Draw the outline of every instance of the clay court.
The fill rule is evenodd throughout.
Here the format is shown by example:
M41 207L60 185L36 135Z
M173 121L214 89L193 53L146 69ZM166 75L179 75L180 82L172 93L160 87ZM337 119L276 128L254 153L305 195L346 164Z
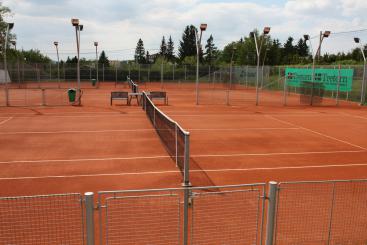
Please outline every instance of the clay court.
M168 92L169 105L157 104L161 110L190 132L190 180L193 186L212 186L266 182L272 180L280 182L285 181L353 179L363 179L367 170L367 114L366 109L353 102L340 102L340 106L335 106L335 99L325 99L323 105L311 106L298 104L299 95L288 95L288 106L283 106L282 92L261 92L260 106L255 106L255 92L251 89L239 89L231 91L230 105L225 105L226 91L201 87L199 105L195 104L195 84L166 84L162 89ZM153 188L180 187L182 180L181 173L167 153L150 121L141 107L133 100L131 106L126 106L124 102L117 102L110 106L110 91L129 91L129 87L106 82L97 89L84 89L81 106L72 106L0 107L0 186L0 196L12 196L57 193L81 193L89 191ZM140 86L140 90L162 90L160 83L147 83Z

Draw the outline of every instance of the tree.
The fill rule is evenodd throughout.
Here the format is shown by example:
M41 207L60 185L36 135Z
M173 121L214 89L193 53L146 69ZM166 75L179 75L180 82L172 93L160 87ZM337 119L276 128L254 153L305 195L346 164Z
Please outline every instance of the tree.
M144 44L141 38L139 38L136 48L135 53L135 61L140 64L146 63L145 62L145 53Z
M296 49L293 45L293 42L294 38L292 37L288 37L288 38L284 44L283 53L282 51L283 60L283 64L292 64L293 58L296 53L297 55L297 51Z
M215 60L217 57L218 53L217 46L216 48L213 41L213 37L211 34L208 40L207 39L207 44L205 46L206 50L205 55L205 61L210 65L212 65L214 59ZM243 43L243 39L242 42L239 43Z
M308 46L306 42L307 41L302 38L300 38L295 48L296 48L297 51L299 56L303 57L307 57L309 55L309 51Z
M173 43L172 39L170 35L167 45L167 49L166 52L167 50L166 54L167 60L173 62L175 58L174 53L174 41Z
M167 46L165 41L165 37L163 35L161 43L160 50L159 54L163 57L166 58L167 54Z
M110 65L108 57L106 55L104 49L101 53L101 55L100 55L98 63L100 64L104 64L105 67L109 67Z
M185 57L192 56L196 56L196 43L195 32L197 32L197 29L192 25L188 26L186 26L182 36L182 41L180 41L179 53L179 57L182 62L185 58Z

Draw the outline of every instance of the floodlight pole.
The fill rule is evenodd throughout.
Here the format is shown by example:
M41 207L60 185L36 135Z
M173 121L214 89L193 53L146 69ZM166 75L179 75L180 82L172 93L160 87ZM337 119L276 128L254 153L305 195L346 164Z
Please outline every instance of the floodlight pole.
M312 81L311 96L310 103L311 107L313 104L314 86L315 80L315 64L316 56L318 55L320 57L321 46L324 39L324 38L329 36L330 34L330 32L328 31L324 31L324 33L320 32L320 41L316 52L313 58L312 73Z
M59 61L59 57L58 46L58 42L55 41L54 44L56 48L57 54L57 61L58 75L58 86L60 89L60 76Z
M366 82L366 57L363 50L362 46L358 47L360 48L364 61L363 76L362 80L361 97L360 105L364 105L365 101ZM361 41L360 40L359 38L354 38L354 40L357 44Z
M98 49L97 51L98 46L98 42L94 42L94 44L96 52L96 77L97 87L99 87L99 83L98 72L98 67L99 69L98 64Z
M197 53L197 57L196 74L196 105L199 105L199 57L201 45L202 32L206 30L207 25L205 24L201 24L200 27L200 36L198 36L198 32L196 29L195 31L196 47Z
M77 84L78 102L79 106L81 104L80 97L81 99L80 82L80 31L83 30L83 25L80 25L79 23L79 19L72 19L71 21L73 26L75 26L76 35L77 49Z
M7 63L7 56L6 54L8 42L8 38L9 30L11 30L13 28L14 24L12 23L7 23L5 39L4 54L4 72L5 80L4 78L5 84L5 92L6 102L6 106L9 106L9 94L7 80L8 76Z
M255 43L256 50L257 56L257 65L256 78L257 76L256 83L256 107L259 103L259 87L258 89L259 81L259 72L260 60L261 50L263 42L265 35L269 33L270 31L270 27L265 27L263 31L263 37L260 44L260 48L258 45L256 36L255 32L252 32Z

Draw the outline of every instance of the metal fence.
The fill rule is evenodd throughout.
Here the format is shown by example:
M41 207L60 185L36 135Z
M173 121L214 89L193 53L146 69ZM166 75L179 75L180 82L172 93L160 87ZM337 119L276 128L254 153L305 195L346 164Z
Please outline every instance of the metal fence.
M219 104L236 105L246 103L254 103L268 105L305 105L305 97L300 95L304 92L299 88L290 86L285 83L285 66L261 66L259 70L259 78L257 82L257 69L253 66L235 66L225 65L217 66L199 65L199 83L197 88L200 104ZM97 69L94 64L80 66L81 89L98 88L101 83L114 82L116 87L126 84L127 75L138 84L151 83L158 83L163 88L173 87L177 88L184 84L187 88L196 89L196 66L192 65L164 64L130 64L122 63L107 67L100 63ZM40 102L43 98L37 95L43 92L36 89L62 89L59 93L65 95L66 89L77 87L77 64L60 64L54 63L40 64L20 63L8 64L9 78L7 78L4 72L0 73L0 91L7 87L13 89L24 89L24 91L12 93L19 94L19 98L24 101L23 96L29 97L36 96ZM353 84L351 91L326 91L314 97L316 105L336 105L344 101L362 102L361 98L367 96L361 93L363 82L363 65L355 66L341 66L341 69L354 69ZM338 69L338 66L316 66L321 68ZM10 104L20 105L19 99L17 103L11 101L13 95L9 94ZM0 102L5 101L3 90L0 94ZM26 105L33 104L27 97ZM57 101L57 104L65 105L64 101ZM3 64L0 64L0 71L3 71ZM31 93L30 89L35 89L36 93ZM301 67L311 69L310 65ZM11 81L6 86L5 80ZM93 85L94 78L97 82ZM42 104L36 101L37 105ZM47 101L43 104L48 105Z
M367 241L367 180L350 180L346 181L325 181L268 183L223 186L111 191L103 191L98 193L96 202L93 201L93 193L51 195L0 198L0 244L19 244L23 245L54 244L85 244L89 245L100 244L182 244L186 245L215 244L283 245L294 244L314 244L331 245L348 244L365 245Z
M79 194L64 194L60 195L53 195L31 196L16 197L0 198L0 244L7 244L32 245L39 244L62 244L79 245L84 244L84 211L82 201L82 196Z
M278 187L278 196L276 216L276 221L275 244L343 244L366 244L367 240L367 181L328 181L324 182L296 182L280 183Z

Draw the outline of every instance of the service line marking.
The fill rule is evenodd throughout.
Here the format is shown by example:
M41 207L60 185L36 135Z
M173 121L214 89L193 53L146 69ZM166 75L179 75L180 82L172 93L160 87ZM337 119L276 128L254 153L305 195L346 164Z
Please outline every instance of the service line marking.
M351 143L347 141L336 138L319 132L312 130L311 129L300 126L293 123L288 122L274 117L269 115L268 116L268 117L273 119L274 120L284 123L284 124L296 127L300 127L299 128L312 133L328 138L342 143L347 144L356 148L362 149L363 150L367 150L367 148L365 148L361 146Z
M158 155L156 156L130 157L124 157L104 158L70 159L60 159L38 160L22 160L4 161L0 161L0 164L4 164L27 163L61 163L59 162L66 163L72 163L76 162L76 163L96 161L102 161L125 160L133 160L156 159L160 159L171 158L167 155ZM350 153L358 153L367 152L366 150L348 150L344 151L331 151L309 152L286 152L264 153L249 153L227 154L199 154L195 155L194 153L191 157L199 158L212 157L231 157L254 156L265 156L288 155L302 155L323 154L327 154Z
M203 172L240 172L261 171L287 170L296 169L296 170L303 169L301 170L308 169L313 169L318 168L316 169L327 168L335 168L358 167L363 167L367 166L367 163L357 163L353 164L343 164L321 165L306 165L302 166L274 167L249 168L227 169L208 169L194 170L190 170L190 173ZM170 170L168 171L157 171L135 172L109 173L95 174L89 174L67 175L61 175L39 176L34 176L12 177L4 177L0 178L0 180L18 180L37 179L60 178L69 178L92 177L100 177L117 176L140 175L150 175L173 174L177 174L182 173L178 170Z

